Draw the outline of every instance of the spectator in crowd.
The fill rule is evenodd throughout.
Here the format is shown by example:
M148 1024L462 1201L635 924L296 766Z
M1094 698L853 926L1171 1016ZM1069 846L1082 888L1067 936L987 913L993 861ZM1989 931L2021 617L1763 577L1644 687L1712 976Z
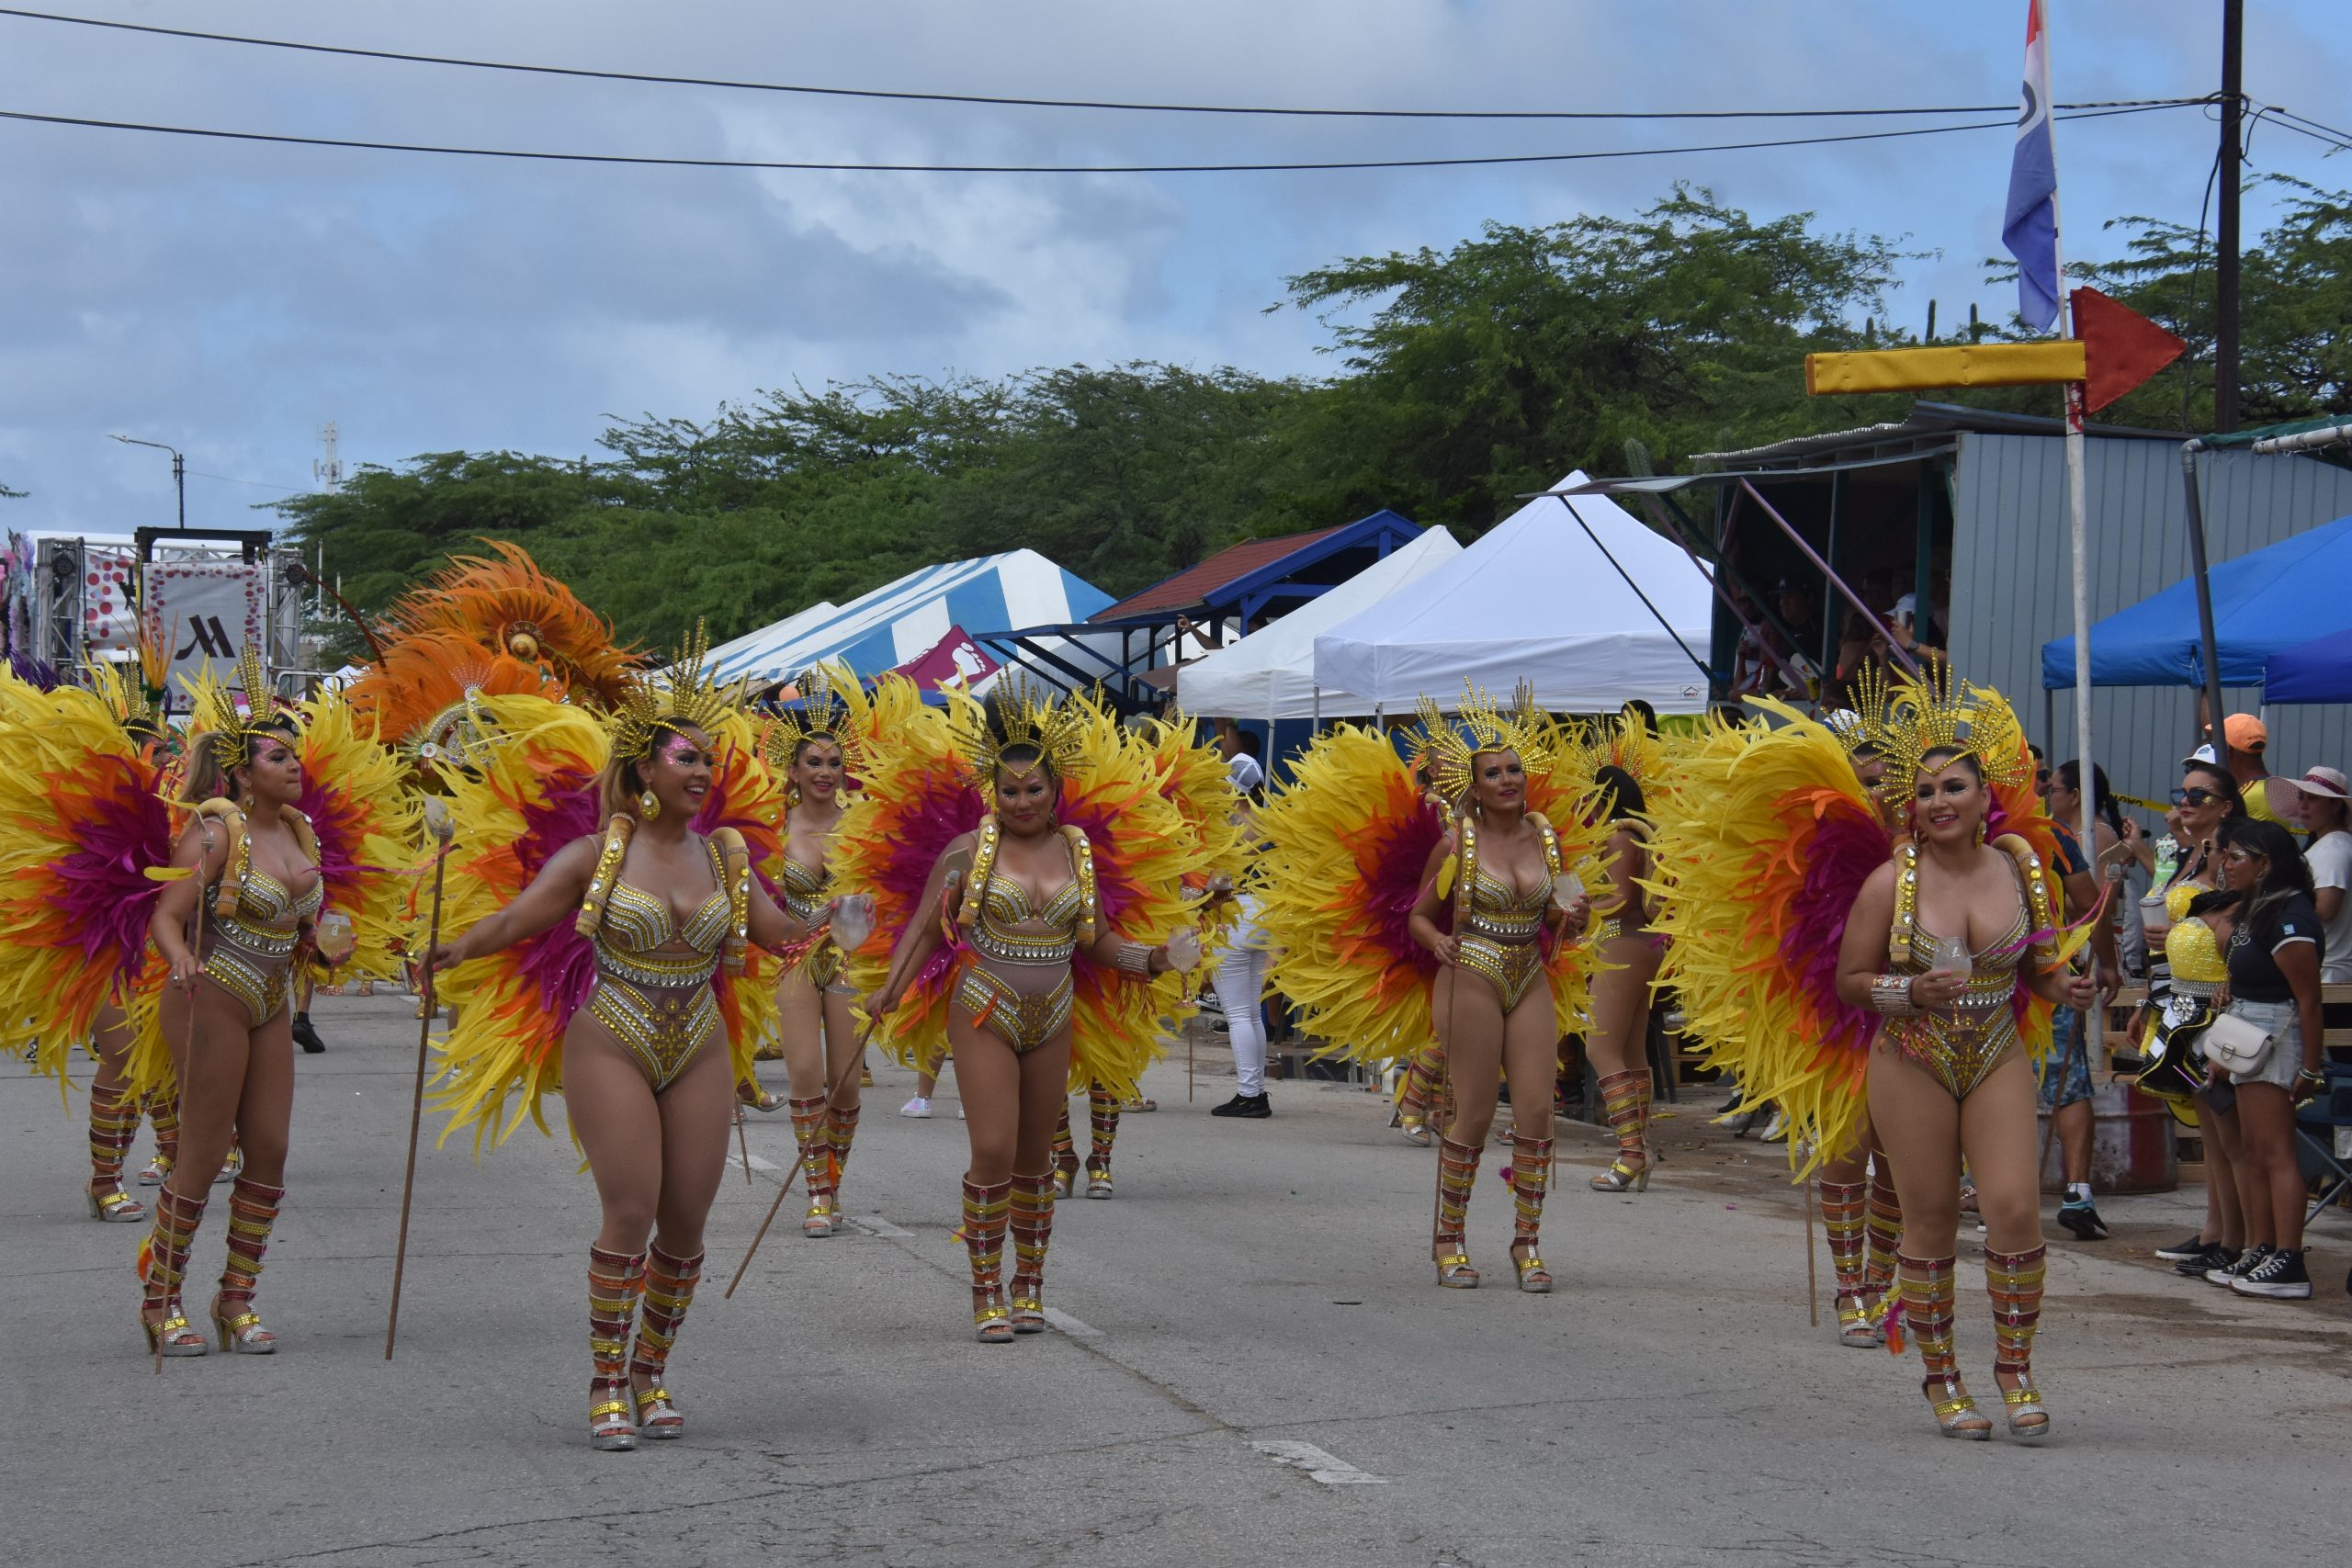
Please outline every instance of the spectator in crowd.
M2263 720L2251 714L2232 714L2223 720L2223 733L2230 750L2229 770L2239 789L2246 816L2258 820L2283 823L2287 816L2271 798L2271 778L2267 766L2267 728ZM2211 764L2218 761L2214 748L2210 744L2199 747L2183 763L2196 761Z
M2239 1190L2250 1245L2236 1262L2206 1276L2239 1294L2274 1299L2308 1299L2311 1291L2301 1242L2306 1190L2295 1146L2294 1104L2322 1086L2321 933L2311 874L2290 833L2277 823L2242 817L2222 829L2223 889L2197 902L2230 915L2228 1015L2258 1026L2269 1036L2267 1050L2251 1070L2232 1076L2214 1068L2215 1080L2228 1079L2234 1090L2241 1169Z
M2303 852L2313 884L2313 902L2323 928L2322 983L2352 983L2352 897L2346 897L2352 881L2352 805L2348 805L2346 774L2334 767L2312 767L2292 786L2299 798L2301 823L2309 836Z
M1256 734L1230 727L1219 738L1220 749L1226 759L1229 777L1236 791L1254 803L1261 803L1265 774L1261 760L1261 742Z
M2094 1125L2086 1012L2070 1008L2058 1010L2056 1045L2041 1065L2040 1104L2049 1112L2061 1150L2065 1190L2057 1223L2083 1240L2106 1239L2109 1233L2095 1206L2089 1178ZM2120 815L2102 768L2092 767L2095 845L2091 856L2085 855L2076 832L2083 807L2079 761L2064 761L2052 774L2042 773L2037 757L2037 774L2058 835L2058 866L2068 919L2080 919L2099 899L2101 882L2093 863L2107 864L2120 845ZM2113 923L2102 919L2093 933L2101 1005L2121 987Z

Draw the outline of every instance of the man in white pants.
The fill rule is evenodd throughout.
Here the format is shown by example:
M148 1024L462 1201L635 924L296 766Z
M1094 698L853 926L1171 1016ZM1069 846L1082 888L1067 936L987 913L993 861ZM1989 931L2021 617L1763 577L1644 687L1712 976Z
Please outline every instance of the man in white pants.
M1213 1116L1265 1119L1272 1114L1265 1085L1267 1042L1261 1002L1269 955L1256 920L1256 901L1247 894L1238 895L1239 922L1218 964L1215 986L1227 1022L1238 1085L1234 1099L1211 1110Z

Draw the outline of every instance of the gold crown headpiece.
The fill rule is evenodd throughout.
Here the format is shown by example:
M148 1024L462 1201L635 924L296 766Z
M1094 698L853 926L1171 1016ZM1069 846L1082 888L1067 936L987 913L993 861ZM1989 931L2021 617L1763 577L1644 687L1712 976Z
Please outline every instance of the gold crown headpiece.
M1515 750L1529 776L1548 774L1555 762L1549 722L1534 706L1532 690L1522 684L1515 693L1512 712L1504 714L1487 694L1465 681L1463 699L1451 721L1434 699L1424 694L1419 701L1419 731L1416 760L1430 770L1437 791L1449 801L1459 801L1470 786L1476 755L1484 752Z
M1019 674L1001 676L985 702L958 694L951 694L950 728L956 750L966 761L968 780L983 792L990 787L1005 750L1034 746L1061 778L1068 779L1082 761L1090 709L1082 699L1064 696Z
M633 679L606 720L614 756L638 761L650 754L656 732L665 728L692 728L709 733L736 705L741 684L733 692L723 690L712 677L707 634L700 620L658 682L653 676L641 674Z
M1636 714L1622 714L1585 723L1572 732L1571 773L1582 784L1590 784L1600 767L1613 765L1626 773L1647 797L1659 784L1666 771L1666 748L1661 740Z
M1880 746L1888 761L1891 778L1915 780L1928 753L1945 748L1973 759L1988 782L2006 787L2019 786L2032 779L2032 765L2020 724L2007 699L1988 688L1954 682L1949 665L1938 661L1898 682L1874 721L1870 708L1861 709L1865 737Z
M800 709L781 711L774 719L764 739L764 758L772 771L780 775L792 765L800 745L811 739L829 739L842 748L846 761L848 705L837 693L840 681L855 677L821 664L810 668L794 682L799 694Z
M249 641L239 656L237 686L245 701L242 711L228 687L209 679L197 688L198 723L220 767L224 770L243 765L249 760L254 740L264 732L293 721L292 716L280 709L269 682L257 644Z

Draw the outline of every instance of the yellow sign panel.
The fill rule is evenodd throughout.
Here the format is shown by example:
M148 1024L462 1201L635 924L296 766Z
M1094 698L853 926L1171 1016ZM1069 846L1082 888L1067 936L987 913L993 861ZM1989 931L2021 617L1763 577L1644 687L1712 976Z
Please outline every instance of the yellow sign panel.
M2078 340L2057 340L2021 344L1995 344L1809 355L1805 360L1808 394L1850 394L1939 389L2080 382L2088 375L2085 345Z

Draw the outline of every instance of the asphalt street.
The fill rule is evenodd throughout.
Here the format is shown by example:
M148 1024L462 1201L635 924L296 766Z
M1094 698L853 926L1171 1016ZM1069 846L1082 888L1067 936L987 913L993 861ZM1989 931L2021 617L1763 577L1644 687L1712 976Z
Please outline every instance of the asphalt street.
M1441 1292L1425 1259L1434 1157L1386 1132L1381 1101L1347 1085L1275 1083L1269 1122L1209 1118L1232 1088L1227 1054L1204 1047L1195 1100L1180 1054L1150 1075L1160 1110L1125 1120L1113 1201L1061 1205L1047 1284L1059 1331L1001 1347L973 1342L956 1220L964 1142L949 1081L930 1122L898 1118L910 1075L882 1066L844 1191L851 1235L804 1240L791 1201L734 1299L720 1296L792 1156L783 1114L751 1123L752 1181L732 1170L711 1221L710 1272L671 1366L690 1435L619 1455L587 1449L584 1248L597 1223L593 1190L568 1142L528 1130L479 1158L461 1138L421 1158L396 1358L382 1357L416 1032L412 998L320 998L329 1054L301 1058L289 1191L260 1298L280 1353L151 1363L135 1324L137 1227L93 1224L83 1206L84 1123L13 1055L0 1068L0 1159L11 1263L0 1290L17 1382L0 1457L9 1559L25 1564L362 1565L813 1562L864 1564L2130 1563L2208 1560L2257 1537L2264 1560L2335 1562L2352 1529L2352 1311L2342 1292L2352 1224L2340 1211L2313 1228L2315 1302L2258 1304L2175 1278L2149 1249L2195 1228L2195 1192L2109 1201L2109 1243L2055 1241L2037 1365L2056 1424L2046 1448L1940 1440L1909 1359L1838 1348L1830 1326L1809 1327L1801 1207L1773 1151L1734 1142L1692 1102L1662 1127L1671 1157L1642 1196L1588 1191L1606 1148L1597 1130L1567 1126L1544 1247L1560 1287L1546 1298L1509 1289L1510 1200L1490 1151L1471 1214L1479 1291ZM1971 1239L1962 1242L1960 1336L1965 1371L1986 1393L1994 1337ZM225 1204L215 1201L191 1272L199 1311L220 1259Z

